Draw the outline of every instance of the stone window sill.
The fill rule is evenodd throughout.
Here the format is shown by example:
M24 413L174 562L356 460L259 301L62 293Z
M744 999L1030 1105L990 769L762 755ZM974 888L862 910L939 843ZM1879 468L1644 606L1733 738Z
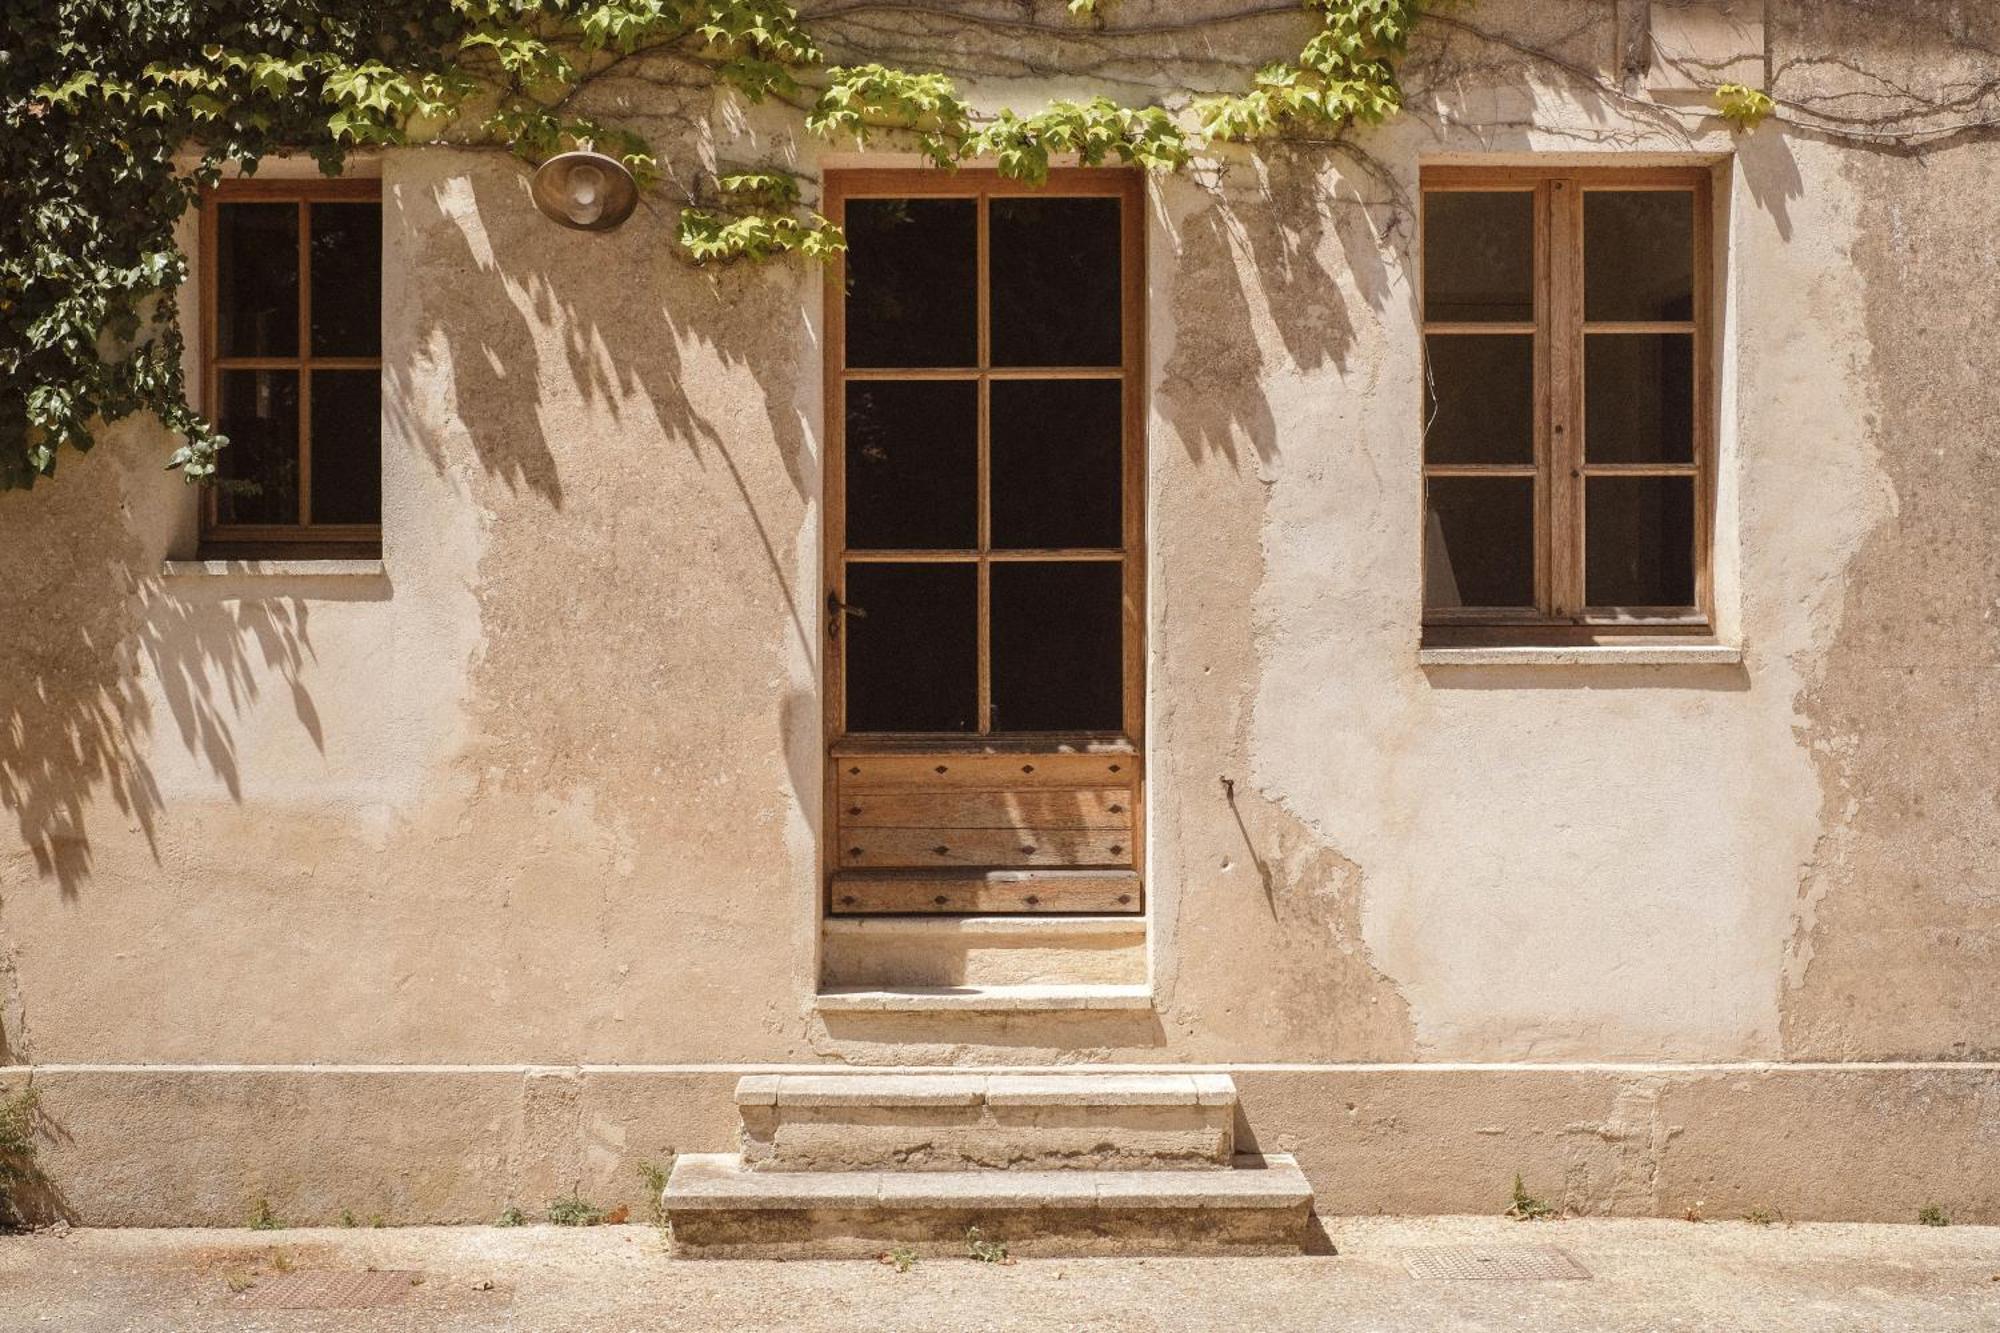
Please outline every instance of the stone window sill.
M1436 647L1419 648L1418 665L1428 667L1573 666L1740 666L1744 659L1740 644L1662 641L1654 643L1530 646L1508 645Z
M384 562L379 558L270 559L213 558L207 559L164 561L161 568L162 578L271 577L382 577L386 572Z

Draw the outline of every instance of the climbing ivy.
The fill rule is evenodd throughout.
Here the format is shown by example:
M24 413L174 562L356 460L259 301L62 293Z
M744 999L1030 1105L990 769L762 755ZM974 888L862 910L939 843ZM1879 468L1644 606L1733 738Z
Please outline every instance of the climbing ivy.
M184 441L168 461L191 479L212 475L223 438L187 404L175 291L189 272L175 230L202 188L279 150L309 154L331 175L356 146L444 143L503 145L530 162L584 143L621 158L644 189L661 189L667 174L639 135L571 112L578 91L629 56L668 53L707 68L720 83L753 101L777 98L802 108L811 133L861 144L892 133L939 168L990 158L1004 175L1039 184L1057 155L1169 171L1184 165L1202 140L1236 140L1379 121L1401 106L1394 67L1423 8L1456 0L1302 0L1320 22L1296 58L1257 70L1248 92L1199 98L1189 125L1160 106L1127 107L1104 97L1054 103L1034 113L975 117L947 75L867 64L832 66L787 0L396 0L359 6L330 0L7 0L7 45L0 49L0 490L53 473L62 448L87 449L106 423L149 413ZM677 243L694 262L836 253L844 244L837 228L804 206L796 178L758 169L710 176L678 197ZM1099 0L1068 0L1079 21L1098 22Z

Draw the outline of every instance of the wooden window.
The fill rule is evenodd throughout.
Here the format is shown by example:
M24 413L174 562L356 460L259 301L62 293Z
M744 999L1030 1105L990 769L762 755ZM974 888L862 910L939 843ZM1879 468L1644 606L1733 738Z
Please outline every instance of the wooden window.
M1627 634L1704 633L1712 627L1709 570L1713 476L1709 399L1709 172L1705 169L1445 168L1423 174L1423 418L1425 638L1430 642L1584 642Z
M247 554L260 547L289 554L362 555L380 551L380 415L381 212L379 182L372 180L227 181L205 196L202 213L203 392L208 415L229 441L203 503L202 546L227 554Z
M949 174L882 171L829 172L825 208L845 229L850 249L830 270L827 315L827 718L835 866L871 885L834 893L834 910L1137 910L1135 814L1143 711L1142 176L1114 170L1057 170L1042 190L973 169ZM989 883L979 875L1048 866ZM904 768L858 758L896 754Z

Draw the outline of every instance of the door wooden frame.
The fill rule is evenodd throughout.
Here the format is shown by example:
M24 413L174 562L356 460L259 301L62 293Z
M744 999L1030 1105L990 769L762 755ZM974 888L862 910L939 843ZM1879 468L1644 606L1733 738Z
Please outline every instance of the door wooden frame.
M847 201L859 198L963 198L977 200L977 367L850 371L845 364L846 256L837 254L826 267L823 315L823 513L819 613L824 656L822 723L823 795L819 873L829 909L840 824L836 762L842 755L1090 753L1133 757L1133 867L1143 872L1143 796L1146 646L1145 437L1145 177L1141 171L1118 168L1064 168L1052 170L1045 185L1033 186L987 169L862 168L825 173L821 212L836 225L844 225ZM845 604L845 385L851 380L976 379L979 385L979 733L847 733L844 724L846 634L833 607ZM1122 382L1122 545L1123 580L1122 726L1115 732L1034 733L990 731L990 654L986 588L990 564L1011 559L1061 557L1062 551L992 552L988 545L988 388L997 379L1115 378ZM1111 367L992 367L989 344L988 199L1015 196L1109 197L1121 200L1121 362ZM888 557L900 562L945 559L966 563L964 555L908 552Z

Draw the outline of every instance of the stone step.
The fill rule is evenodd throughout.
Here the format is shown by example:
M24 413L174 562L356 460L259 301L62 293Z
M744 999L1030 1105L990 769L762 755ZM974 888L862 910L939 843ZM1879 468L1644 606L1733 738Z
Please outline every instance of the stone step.
M951 1172L972 1169L1043 1170L1221 1170L1232 1162L1237 1095L1232 1079L1223 1074L1017 1073L844 1073L753 1075L740 1079L735 1096L743 1125L743 1157L746 1168L768 1172L843 1172L881 1168L915 1172Z
M893 1171L779 1172L751 1170L734 1153L679 1156L664 1191L663 1204L671 1224L673 1254L687 1258L859 1258L903 1247L920 1256L966 1255L969 1235L1022 1257L1123 1254L1293 1254L1304 1246L1312 1194L1305 1177L1290 1156L1238 1157L1233 1169L1207 1172L1109 1171L983 1171L913 1174Z
M1132 916L949 916L828 917L823 924L822 974L826 990L912 987L959 987L1097 985L1142 986L1147 977L1145 918Z
M1153 1002L1150 986L1142 984L1006 984L998 985L904 986L829 986L815 996L815 1008L823 1013L990 1013L1151 1009Z

